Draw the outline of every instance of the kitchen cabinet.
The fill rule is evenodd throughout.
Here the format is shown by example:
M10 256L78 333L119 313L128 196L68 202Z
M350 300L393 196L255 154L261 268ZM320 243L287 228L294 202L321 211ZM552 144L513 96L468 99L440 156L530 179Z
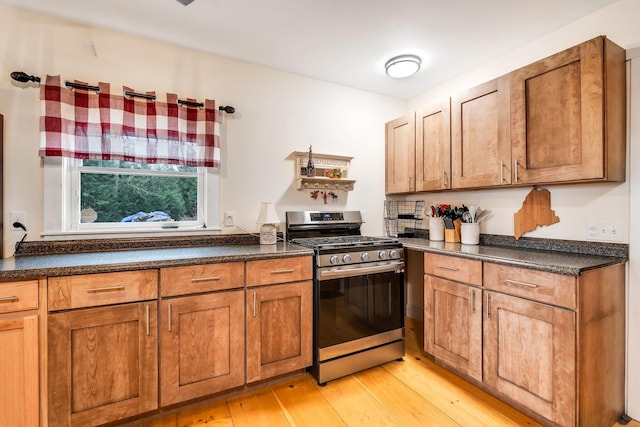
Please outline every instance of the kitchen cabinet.
M157 270L96 274L48 278L49 311L47 322L48 336L48 379L49 425L87 426L103 424L156 409L158 404Z
M457 373L471 379L484 389L529 414L543 423L564 426L613 425L624 410L624 374L625 304L624 263L581 272L580 276L570 276L433 253L424 253L425 305L424 349L440 363ZM481 315L476 321L474 308Z
M247 279L246 314L246 344L247 348L246 369L247 384L308 367L312 362L312 280L312 258L307 256L260 261L248 261L246 265Z
M390 194L521 185L553 184L575 182L625 181L626 133L626 83L625 50L601 36L521 68L452 96L450 103L440 103L423 111L401 117L386 124L386 193Z
M414 113L386 123L386 194L441 190L450 188L451 184L450 131L450 102L448 98L444 101L434 103Z
M0 352L0 378L2 385L0 389L0 414L2 414L2 425L20 427L35 427L40 425L40 408L39 385L40 381L39 344L39 317L37 311L39 307L39 280L29 280L3 283L0 286Z
M576 343L575 322L575 313L561 308L499 293L487 291L485 297L487 310L484 328L485 350L484 354L485 366L485 385L496 390L547 419L564 426L574 425L575 417L575 386L576 380L575 363Z
M415 157L416 153L415 148L415 114L410 114L386 123L386 151L385 188L386 194L405 193L415 191L415 169L416 161Z
M625 181L626 87L625 50L601 36L521 68L511 73L511 106L512 174L513 184L533 184L588 181Z
M510 163L511 158L510 121L510 76L506 75L469 89L452 97L451 104L451 187L455 189L498 186L511 183Z
M424 349L439 361L463 375L482 382L482 291L480 287L482 278L482 265L480 261L437 255L425 255L424 298L425 315L424 328ZM455 281L463 279L466 283Z
M160 269L160 294L164 297L160 303L160 406L166 406L188 400L209 395L243 385L245 381L244 274L244 262L166 268Z
M451 165L450 100L448 98L441 102L437 102L416 112L415 119L415 191L422 191L441 190L451 188Z

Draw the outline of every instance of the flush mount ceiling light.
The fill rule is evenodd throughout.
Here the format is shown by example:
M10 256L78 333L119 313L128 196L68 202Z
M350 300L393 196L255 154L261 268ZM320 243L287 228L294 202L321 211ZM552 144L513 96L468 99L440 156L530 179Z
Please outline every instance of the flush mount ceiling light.
M193 2L193 0L176 0L180 3L185 6L186 6Z
M421 58L416 55L405 54L407 55L400 55L392 58L386 62L385 67L387 75L396 78L403 78L411 76L419 71L421 63Z

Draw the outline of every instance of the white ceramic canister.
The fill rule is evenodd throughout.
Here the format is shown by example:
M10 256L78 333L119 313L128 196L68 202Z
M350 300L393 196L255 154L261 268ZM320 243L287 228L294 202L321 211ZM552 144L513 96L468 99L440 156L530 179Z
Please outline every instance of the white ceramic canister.
M480 238L480 223L461 223L461 243L469 245L478 245Z
M429 223L429 239L433 241L444 241L444 222L442 218L430 218Z

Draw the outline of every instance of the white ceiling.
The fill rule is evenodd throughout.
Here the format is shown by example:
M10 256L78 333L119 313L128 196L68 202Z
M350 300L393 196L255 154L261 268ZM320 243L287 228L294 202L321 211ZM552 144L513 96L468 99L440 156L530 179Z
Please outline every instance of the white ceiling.
M398 98L408 99L540 36L598 10L617 0L280 0L196 0L186 7L173 0L0 0L0 4L5 4L66 18L83 23L148 37L227 57ZM403 80L392 79L384 74L384 64L390 57L404 53L417 54L423 58L423 68L417 75Z

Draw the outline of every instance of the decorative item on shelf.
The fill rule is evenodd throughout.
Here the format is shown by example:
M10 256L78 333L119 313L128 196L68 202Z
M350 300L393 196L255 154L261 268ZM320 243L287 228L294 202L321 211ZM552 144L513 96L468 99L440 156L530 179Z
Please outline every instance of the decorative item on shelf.
M333 201L337 200L338 196L337 194L332 191L316 190L310 192L310 194L311 198L315 200L321 195L325 205L326 203L327 205L327 197L331 197Z
M307 164L306 172L306 176L309 177L314 177L315 175L315 168L313 163L312 152L312 147L310 144L309 149L309 156Z
M280 222L272 202L261 202L261 206L259 216L256 222L257 224L261 224L260 233L260 244L275 244L277 239L277 225Z

